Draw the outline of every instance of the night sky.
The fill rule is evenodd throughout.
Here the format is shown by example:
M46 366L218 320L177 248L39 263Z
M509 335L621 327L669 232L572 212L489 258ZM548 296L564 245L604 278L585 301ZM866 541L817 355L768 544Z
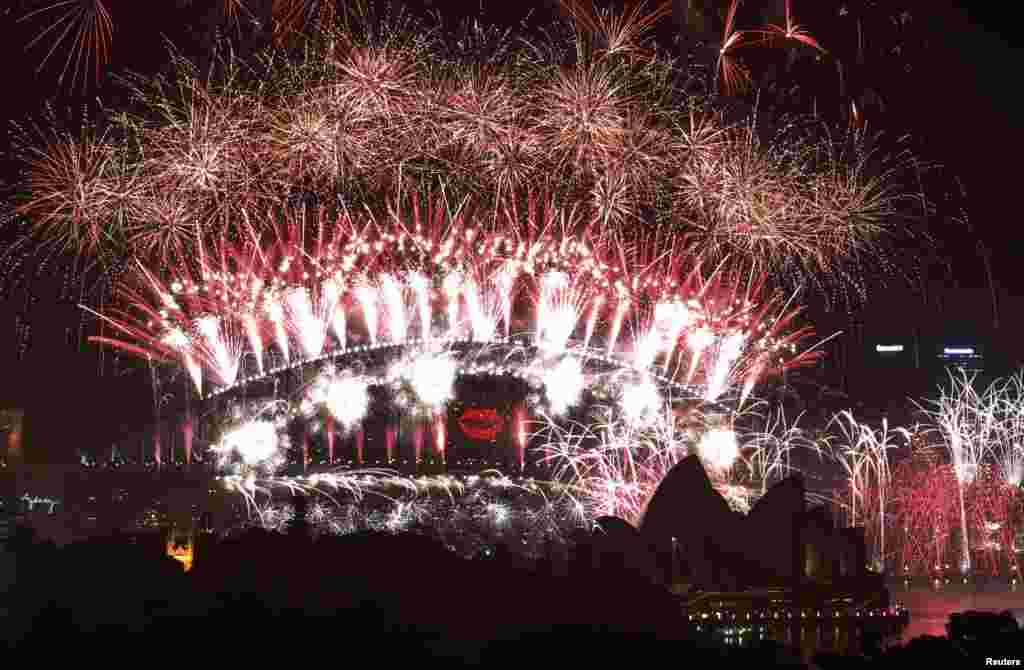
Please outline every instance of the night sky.
M989 281L976 245L979 239L992 251L992 278L999 296L1001 341L1016 342L1022 325L1020 315L1024 286L1018 260L1024 236L1017 220L1021 190L1016 162L1022 154L1024 135L1014 117L1021 52L1005 35L1013 24L1012 3L964 3L966 10L946 0L891 2L894 16L905 6L915 26L899 53L861 74L885 101L885 111L871 118L874 128L895 134L912 133L926 160L943 164L947 173L961 178L969 195L970 228L944 234L940 247L952 260L952 274L933 273L929 281L933 294L953 286L976 290L943 305L940 320L961 328L992 321ZM0 405L24 407L28 414L26 438L34 460L69 461L79 440L108 442L124 428L144 425L152 415L153 399L146 370L124 365L120 374L104 373L94 347L79 336L81 321L74 299L59 300L59 268L52 268L31 288L35 298L26 312L26 291L18 286L0 295ZM167 65L165 37L189 54L201 49L211 24L200 8L216 3L176 0L108 0L115 27L110 71L156 72ZM30 8L51 3L17 0L0 12L6 90L0 98L0 115L6 123L38 116L44 102L51 99L58 110L79 109L96 95L115 105L111 87L90 88L85 96L71 94L72 85L56 81L67 51L54 53L52 65L36 72L50 45L25 48L39 30L16 20ZM828 10L833 18L804 19L828 49L828 35L838 42L856 40L849 21L838 17L839 0L794 0L797 17ZM911 321L918 318L903 290L878 291L860 318ZM15 176L6 133L0 133L2 158L0 177L10 186ZM547 3L533 2L542 6L534 21L558 11ZM532 3L516 3L516 16L491 20L519 19ZM660 32L672 32L672 19L665 19ZM24 338L25 317L31 328L31 338ZM744 6L757 6L760 0L749 0Z

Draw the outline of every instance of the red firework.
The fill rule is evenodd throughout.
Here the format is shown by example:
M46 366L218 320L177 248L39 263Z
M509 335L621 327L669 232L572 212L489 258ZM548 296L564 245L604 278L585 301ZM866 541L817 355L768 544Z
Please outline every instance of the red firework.
M896 557L903 569L909 572L943 573L952 568L958 568L964 540L960 530L960 483L952 466L929 456L919 454L896 469L893 482L893 502L891 524L898 538L899 548ZM962 486L968 534L966 538L971 554L973 568L997 573L1007 569L1018 570L1016 537L1021 528L1022 498L1018 487L1007 485L988 465L982 465L970 483Z
M785 366L806 363L814 354L795 355L795 343L810 334L807 329L787 330L798 310L764 292L764 277L742 280L719 269L707 273L682 245L658 239L637 239L630 245L592 238L587 224L550 202L528 197L524 215L515 206L478 217L468 205L450 212L443 199L411 203L406 217L393 208L386 217L342 215L334 219L282 217L272 225L245 225L243 229L273 232L197 246L192 264L176 266L165 280L141 266L134 285L123 287L123 298L132 310L108 315L105 319L130 338L125 342L101 341L161 359L176 359L185 364L199 386L199 368L220 387L236 384L246 350L258 359L259 372L275 366L261 358L273 346L279 361L317 359L332 345L343 350L353 342L402 341L416 333L421 338L438 337L436 319L446 313L447 336L487 341L525 323L531 333L540 322L549 346L564 347L575 334L585 345L599 332L609 354L639 356L633 364L647 367L659 360L662 371L681 381L715 384L717 394L739 382L745 395L758 379ZM556 289L563 276L571 282Z

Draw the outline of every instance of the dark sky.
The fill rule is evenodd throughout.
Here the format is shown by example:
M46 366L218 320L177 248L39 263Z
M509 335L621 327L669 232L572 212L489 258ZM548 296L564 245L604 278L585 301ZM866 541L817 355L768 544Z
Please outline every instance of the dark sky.
M1013 25L1012 3L964 3L966 10L945 0L913 0L890 4L908 7L926 44L912 57L914 70L900 77L879 71L879 79L891 82L882 94L889 106L881 124L887 132L912 132L929 156L963 180L968 190L973 233L992 249L992 275L1005 306L1001 328L1014 334L1021 327L1012 298L1024 296L1024 284L1018 258L1024 236L1017 220L1021 188L1016 167L1024 137L1014 117L1019 92L1014 82L1022 64L1020 48L1003 35ZM78 320L73 300L56 305L51 294L40 290L38 303L31 308L32 346L20 360L15 354L14 318L25 300L18 293L0 301L0 403L25 407L29 412L27 440L47 445L45 458L63 460L74 454L74 443L85 436L115 434L120 426L152 415L152 396L144 383L147 375L136 372L122 377L100 376L91 344L78 345ZM178 0L108 0L115 23L112 70L153 70L166 60L160 32L184 48L201 41L201 31L186 28L205 25L195 10L188 14L192 24L184 24ZM25 45L34 35L14 19L35 1L21 0L0 13L6 91L0 98L0 117L11 120L38 113L44 100L57 96L58 107L81 103L58 94L69 87L58 87L54 68L34 71L44 51L25 52ZM955 284L979 290L973 296L987 296L990 288L971 235L950 236L947 246L954 259L954 280L938 274L931 279L933 292ZM976 299L941 317L953 323L983 319L986 312ZM907 315L891 291L876 296L872 312ZM839 5L837 0L794 0L794 10L799 17L802 7ZM9 159L6 133L0 133L4 157ZM516 3L520 17L529 3ZM749 0L744 6L758 5L758 0ZM53 55L62 62L66 53Z
M1020 45L1012 43L999 32L1013 23L1009 11L1002 3L982 3L987 12L972 2L969 11L959 10L958 22L946 27L936 26L936 38L945 37L936 56L936 67L923 74L923 88L931 92L931 96L921 95L919 109L911 113L919 117L929 136L929 146L946 146L947 157L941 157L968 185L972 221L980 233L992 245L997 278L1006 288L1020 294L1023 285L1015 260L1024 236L1013 222L1017 208L1014 195L1019 187L1013 166L1020 155L1024 136L1016 116L1018 97L1009 75L1022 65Z

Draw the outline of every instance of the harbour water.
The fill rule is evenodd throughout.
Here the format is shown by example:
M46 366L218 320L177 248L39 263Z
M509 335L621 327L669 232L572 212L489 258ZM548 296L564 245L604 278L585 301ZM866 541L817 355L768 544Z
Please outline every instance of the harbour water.
M771 589L732 593L707 593L689 601L686 606L686 620L697 635L710 637L728 645L748 646L771 640L798 651L806 661L820 652L848 655L861 654L868 645L883 648L899 642L908 621L908 612L886 605L879 596L880 590L842 592L825 590L802 594L796 598L786 590Z
M1015 584L1012 577L973 577L951 576L939 579L920 577L908 580L894 579L889 581L888 586L891 597L909 610L911 614L910 621L902 636L905 641L924 635L944 636L950 615L963 611L1014 612L1019 624L1024 625L1024 589L1019 578Z

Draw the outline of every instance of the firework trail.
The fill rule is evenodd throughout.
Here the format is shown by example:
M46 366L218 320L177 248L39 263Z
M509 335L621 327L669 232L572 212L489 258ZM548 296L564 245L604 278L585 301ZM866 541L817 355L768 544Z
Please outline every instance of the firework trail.
M962 370L958 373L950 372L950 387L947 392L944 388L940 398L935 404L933 417L952 462L954 473L959 484L958 493L960 512L961 545L962 553L961 568L964 572L971 568L971 551L968 536L968 525L964 490L974 482L986 450L996 428L995 417L983 409L984 401L974 386L975 377Z
M861 516L866 522L871 521L872 534L877 542L876 567L881 572L885 572L887 560L886 547L886 530L890 517L890 502L893 496L892 486L893 482L891 452L899 447L896 440L900 438L910 441L910 432L902 428L890 429L887 420L883 420L882 427L878 430L859 422L850 411L844 411L834 417L831 423L839 427L841 437L833 445L835 457L847 472L852 526L857 524L857 504L859 499Z
M1020 449L1016 441L1020 410L1022 404L1020 375L991 384L985 391L979 392L976 386L977 375L962 370L950 373L949 387L941 389L940 397L927 411L935 425L934 432L938 434L949 457L957 485L957 499L959 510L961 545L961 569L965 571L972 567L972 548L970 539L978 525L971 520L970 498L974 490L983 491L990 487L980 485L980 479L990 482L989 470L995 470L1000 482L996 489L1009 485L1009 490L1014 490L1013 482L1019 480ZM980 523L998 523L988 519ZM1005 511L1000 516L1005 519Z
M47 40L53 41L37 69L37 74L64 44L70 44L70 49L58 78L60 85L68 75L73 88L81 73L83 88L86 82L90 59L94 64L94 82L99 82L102 70L110 61L114 25L109 11L104 0L62 0L46 4L30 11L18 19L19 24L36 19L45 21L46 27L29 42L26 49L31 49Z
M766 417L748 409L740 418L724 415L719 407L694 405L681 413L662 397L648 420L641 423L631 419L626 403L598 409L598 419L584 423L568 423L543 416L536 434L544 460L550 464L554 480L565 484L564 494L590 519L612 514L638 525L649 501L669 470L687 455L694 453L701 458L715 487L734 509L746 513L772 483L798 471L791 461L791 452L803 449L822 457L822 448L796 426L787 424L784 415L774 413ZM635 390L637 385L625 385L623 395ZM736 428L738 422L744 423L746 428Z
M848 484L837 496L853 525L864 525L881 561L898 558L905 572L918 569L939 574L950 568L949 555L957 556L952 562L961 571L1018 567L1015 552L1021 515L1019 427L1022 402L1020 375L992 382L985 390L978 390L976 375L961 370L950 374L950 383L928 407L920 407L930 422L910 429L891 428L885 423L877 430L858 421L849 411L836 415L830 424L839 434L829 438L832 454L842 467ZM905 457L893 458L906 438L913 448Z
M997 423L997 438L989 441L988 455L995 462L1000 479L1006 486L1019 487L1024 479L1024 373L1019 372L1004 381L996 381L989 388L985 397L986 410L995 416Z
M249 242L200 245L196 264L180 266L165 280L141 266L121 292L128 309L114 309L101 318L127 339L94 338L98 341L160 360L176 360L191 373L197 389L218 393L283 369L350 352L391 346L424 347L435 341L435 355L414 353L389 376L417 388L416 396L436 406L448 398L444 390L430 391L428 381L443 385L455 375L461 363L436 349L457 341L496 343L500 324L510 333L531 333L536 351L524 368L570 404L581 384L579 339L604 339L608 351L622 352L620 365L656 369L681 383L704 385L708 401L720 399L727 389L740 388L740 403L760 379L783 368L813 361L815 353L797 353L796 344L810 333L808 329L787 330L797 312L765 291L762 280L740 282L719 271L704 279L696 259L686 271L682 252L658 269L635 269L615 246L595 246L526 222L500 219L497 233L473 226L469 211L424 220L415 206L410 220L342 217L332 223L321 216L311 234L277 232L276 241L262 247ZM644 323L638 340L631 340L618 324L632 318ZM653 319L646 318L645 304L653 305ZM491 278L491 282L465 281L465 277ZM688 359L688 365L671 366L671 361ZM267 356L276 344L277 361Z
M816 455L820 461L826 453L826 446L800 425L802 413L791 422L787 418L784 409L771 407L762 401L747 410L741 420L746 424L748 417L752 418L756 428L739 431L746 453L741 457L746 475L751 485L757 489L760 495L765 495L769 482L781 480L800 470L793 464L792 455L802 452Z

